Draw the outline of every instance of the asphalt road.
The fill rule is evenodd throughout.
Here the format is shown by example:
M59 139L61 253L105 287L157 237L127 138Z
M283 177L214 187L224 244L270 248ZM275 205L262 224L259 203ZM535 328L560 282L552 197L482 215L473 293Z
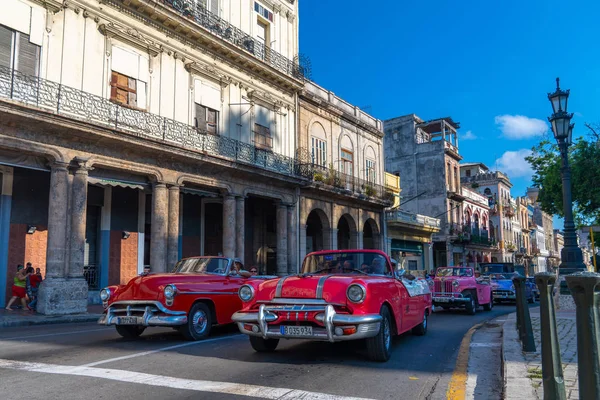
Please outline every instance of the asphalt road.
M351 342L335 344L299 341L282 341L274 354L258 354L253 351L246 336L241 335L233 325L217 329L209 339L201 342L186 342L172 329L148 328L140 339L131 341L120 338L112 327L103 327L92 323L38 326L0 329L0 391L3 399L165 399L237 399L260 398L285 399L345 399L354 397L380 399L443 399L454 367L457 352L464 334L474 324L515 310L514 305L497 306L490 312L479 311L474 317L458 311L437 312L430 318L428 334L422 337L406 334L394 339L392 359L386 363L374 363L367 360L364 344Z

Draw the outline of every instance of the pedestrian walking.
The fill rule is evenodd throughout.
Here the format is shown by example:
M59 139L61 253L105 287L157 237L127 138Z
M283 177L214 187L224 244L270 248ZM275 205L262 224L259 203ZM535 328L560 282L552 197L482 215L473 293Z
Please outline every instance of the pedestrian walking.
M27 293L30 299L29 308L35 310L37 302L38 291L40 283L42 282L42 278L41 273L39 267L34 275L33 270L31 266L25 270L32 272L28 277L28 288ZM29 262L28 265L32 265Z
M27 274L22 264L17 265L17 273L14 278L12 289L12 296L7 305L6 310L12 311L11 307L18 297L20 299L24 310L28 308L26 301L26 285L27 277L31 274Z

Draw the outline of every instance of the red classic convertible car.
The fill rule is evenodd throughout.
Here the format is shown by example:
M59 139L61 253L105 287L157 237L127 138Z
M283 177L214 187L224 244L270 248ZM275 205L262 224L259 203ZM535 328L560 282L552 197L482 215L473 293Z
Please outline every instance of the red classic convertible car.
M377 250L346 250L342 251L324 251L312 253L305 257L301 274L263 281L251 281L239 288L239 296L244 303L243 308L232 316L242 333L249 335L251 345L257 352L274 351L281 338L317 340L333 342L349 340L366 339L369 357L376 361L387 361L390 357L392 336L411 330L418 335L424 335L427 330L427 320L432 306L429 288L426 282L394 270L392 263L386 254Z
M176 327L188 340L201 340L209 335L212 325L232 323L231 315L242 307L242 303L238 296L238 290L241 285L249 281L244 275L250 275L236 269L234 264L240 262L230 258L218 257L195 257L181 260L177 264L172 273L144 274L130 280L126 285L110 286L101 290L101 297L106 311L97 323L105 325L115 325L117 331L122 337L133 338L139 336L147 327L158 326Z

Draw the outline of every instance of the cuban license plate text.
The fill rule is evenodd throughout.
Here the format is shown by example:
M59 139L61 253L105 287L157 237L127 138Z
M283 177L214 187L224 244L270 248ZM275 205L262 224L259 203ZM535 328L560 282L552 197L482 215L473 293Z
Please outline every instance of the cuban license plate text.
M449 302L450 300L449 298L441 297L437 297L439 298L435 298L434 301L439 302Z
M313 334L312 327L310 326L288 326L282 325L280 328L281 334L285 335L296 336L310 336Z
M139 323L138 317L132 317L128 316L126 317L118 317L117 320L117 324L122 325L138 325Z

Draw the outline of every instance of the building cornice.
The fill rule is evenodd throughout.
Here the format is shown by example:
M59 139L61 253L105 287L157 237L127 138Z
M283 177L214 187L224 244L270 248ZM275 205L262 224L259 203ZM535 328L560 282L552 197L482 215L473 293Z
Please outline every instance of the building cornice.
M115 38L131 46L148 53L150 56L155 57L164 50L164 47L146 36L140 33L137 29L133 28L123 27L110 21L110 23L99 24L99 31L109 39ZM107 50L107 53L110 54L110 46Z

